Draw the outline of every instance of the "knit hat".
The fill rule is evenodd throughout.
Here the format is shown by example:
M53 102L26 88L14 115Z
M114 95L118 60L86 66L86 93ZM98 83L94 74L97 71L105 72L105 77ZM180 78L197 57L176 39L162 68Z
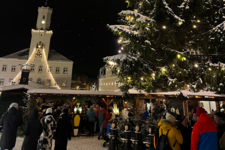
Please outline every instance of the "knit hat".
M223 116L222 113L218 112L216 113L215 113L214 117L218 118L219 120L223 120Z
M166 113L166 120L170 121L172 123L176 121L176 118L172 115L170 113Z
M198 117L203 113L205 113L205 109L201 107L198 107L197 111L196 112L196 116L198 116Z
M51 113L52 113L52 108L48 108L46 111L46 114Z

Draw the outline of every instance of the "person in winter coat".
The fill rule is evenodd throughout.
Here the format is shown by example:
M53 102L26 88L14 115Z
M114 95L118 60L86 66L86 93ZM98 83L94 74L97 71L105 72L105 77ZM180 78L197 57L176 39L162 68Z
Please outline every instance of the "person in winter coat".
M183 137L183 144L179 145L181 146L181 150L190 150L191 136L192 131L191 127L188 125L188 118L184 116L185 117L182 117L180 121L181 121L181 123L178 128L178 129L181 133Z
M205 112L205 109L201 107L200 106L197 110L196 114L199 118L198 117L198 122L196 122L193 128L191 138L191 150L216 150L218 149L217 136L217 129L215 124L211 119Z
M95 121L96 113L93 109L93 107L91 107L90 110L89 110L87 115L89 123L89 135L91 136L92 135L93 137L94 131L94 125Z
M103 138L103 131L105 120L105 110L106 109L102 108L102 106L100 106L100 110L98 114L99 124L100 131L98 137L99 140L102 135Z
M109 113L103 108L103 110L105 114L105 118L104 127L104 131L103 129L104 133L104 139L106 135L107 137L106 133L107 129L108 120L111 119L111 114ZM109 110L109 112L110 112L110 111Z
M68 111L68 109L64 109L62 114L60 116L57 123L57 128L55 136L55 150L67 150L67 146L68 140L71 140L71 124L70 117Z
M4 113L0 121L0 126L2 126L2 130L3 130L0 143L0 150L6 150L4 149L12 150L14 147L16 142L17 132L18 127L22 125L22 117L19 112L18 109L19 107L17 103L12 103L9 108L7 112Z
M56 133L56 126L57 128L56 124L57 124L52 114L52 108L48 108L46 111L46 112L45 116L41 119L41 123L42 125L43 131L38 142L38 150L40 149L43 150L52 150L52 141L54 134L55 131Z
M87 128L87 118L88 108L87 110L88 104L87 105L86 103L84 107L82 107L82 112L80 116L81 117L80 124L80 130L83 135L84 133L84 128L88 129Z
M193 116L191 120L191 127L193 127L197 121L196 111L195 113L194 111Z
M148 114L147 108L143 114L143 119L146 120L147 120Z
M42 132L42 126L40 120L38 118L38 110L34 109L36 110L33 110L29 113L28 120L27 124L23 133L26 136L23 142L22 149L23 150L37 150L37 146L38 140Z
M56 122L57 122L60 116L60 114L63 112L59 109L61 108L59 106L53 116Z
M175 124L176 120L175 117L168 113L166 113L166 119L162 119L161 122L158 123L158 126L160 126L159 131L159 138L162 134L165 135L166 135L168 131L168 135L167 136L170 147L174 150L181 150L180 145L181 144L183 144L183 138L181 132L175 128Z
M224 118L223 120L223 114L220 112L218 112L214 114L214 122L216 123L217 129L217 134L218 146L218 150L221 150L220 146L218 145L220 145L219 142L221 138L225 132L225 124L223 122Z

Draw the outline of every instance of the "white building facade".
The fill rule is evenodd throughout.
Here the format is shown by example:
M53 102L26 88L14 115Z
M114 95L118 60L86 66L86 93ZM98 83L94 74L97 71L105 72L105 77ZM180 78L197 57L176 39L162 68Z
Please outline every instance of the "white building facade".
M71 89L71 84L72 74L73 62L62 55L53 50L49 50L50 42L53 32L50 28L52 9L48 7L38 7L38 16L37 21L36 30L32 29L31 34L32 32L32 37L30 45L30 48L25 49L17 52L0 58L0 86L5 86L13 84L18 84L20 80L22 67L18 64L32 64L35 66L27 66L23 69L30 69L29 82L33 82L49 87L53 87L61 89Z

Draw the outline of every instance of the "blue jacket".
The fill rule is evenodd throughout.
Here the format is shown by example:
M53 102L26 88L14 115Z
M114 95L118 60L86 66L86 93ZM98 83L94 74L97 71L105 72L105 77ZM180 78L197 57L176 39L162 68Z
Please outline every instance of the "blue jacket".
M143 113L144 120L147 120L148 114L147 110L146 112Z
M216 125L206 113L202 113L199 118L198 122L196 122L193 128L191 139L191 150L218 150L217 133L217 129Z

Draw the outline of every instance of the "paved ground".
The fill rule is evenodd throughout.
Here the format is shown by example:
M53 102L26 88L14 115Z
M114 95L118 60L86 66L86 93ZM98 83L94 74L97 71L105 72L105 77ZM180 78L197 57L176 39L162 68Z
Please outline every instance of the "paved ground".
M97 136L91 137L82 136L80 137L72 137L71 141L68 142L68 145L67 150L107 150L107 148L103 147L102 146L103 140L99 140L98 141ZM15 148L12 150L21 150L21 147L23 142L23 138L17 138L17 140ZM54 142L53 140L53 144L54 145ZM55 147L53 146L53 148Z

